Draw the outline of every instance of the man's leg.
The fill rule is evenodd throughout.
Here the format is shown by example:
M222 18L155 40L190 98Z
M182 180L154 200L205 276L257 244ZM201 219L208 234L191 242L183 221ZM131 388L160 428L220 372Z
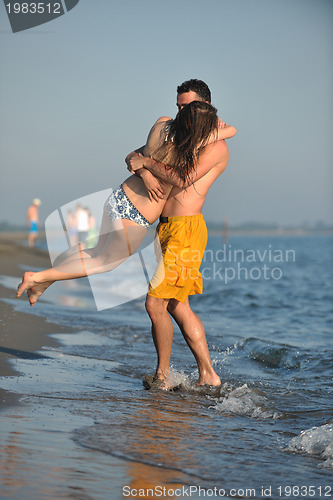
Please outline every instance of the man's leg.
M183 335L197 362L199 373L198 385L205 385L205 384L217 386L221 384L220 379L213 369L207 344L205 332L203 325L199 317L191 310L188 298L187 298L184 304L174 299L170 299L168 306L168 310L179 326Z
M36 245L35 244L37 233L32 231L29 231L28 236L28 243L30 248L32 248Z
M165 380L169 373L169 368L172 348L173 336L173 324L167 309L168 305L169 299L165 299L157 298L147 295L146 302L146 309L151 320L152 324L152 334L154 343L157 353L157 361L156 376L160 379Z

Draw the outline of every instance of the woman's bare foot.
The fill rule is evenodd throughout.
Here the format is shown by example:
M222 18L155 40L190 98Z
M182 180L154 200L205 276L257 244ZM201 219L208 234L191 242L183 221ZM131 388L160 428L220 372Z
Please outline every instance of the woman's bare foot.
M31 272L25 272L22 281L18 287L17 294L15 295L19 298L26 290L29 298L30 305L33 306L42 294L52 283L52 282L39 283L35 278L37 273Z
M39 284L30 288L27 292L27 293L31 307L32 306L36 303L38 299L43 293L53 282L52 281Z
M17 293L16 295L18 299L22 294L33 286L37 284L37 283L33 278L35 274L36 273L30 272L25 272L22 279L22 282L18 285L17 289Z

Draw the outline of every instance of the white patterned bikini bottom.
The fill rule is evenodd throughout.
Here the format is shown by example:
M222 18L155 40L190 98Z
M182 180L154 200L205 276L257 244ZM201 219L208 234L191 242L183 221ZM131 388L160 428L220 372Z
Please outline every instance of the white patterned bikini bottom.
M106 212L111 219L111 220L122 219L127 219L133 221L138 224L147 229L151 224L140 212L133 204L130 200L121 186L120 186L115 190L113 191L107 200L106 207Z

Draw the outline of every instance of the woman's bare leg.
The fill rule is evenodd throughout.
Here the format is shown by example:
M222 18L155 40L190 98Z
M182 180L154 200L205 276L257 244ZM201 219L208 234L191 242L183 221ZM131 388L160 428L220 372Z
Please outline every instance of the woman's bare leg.
M114 226L106 212L105 206L104 204L103 214L99 237L96 247L85 250L81 249L80 244L76 244L69 250L60 255L54 260L53 267L57 267L61 264L64 264L80 258L88 259L99 254L103 249L107 241L109 235L112 230L114 230ZM39 283L31 287L27 291L27 293L31 306L33 306L46 289L54 283L54 281L49 281L47 282ZM22 284L25 280L27 283L32 280L35 273L26 272L22 280ZM20 288L21 284L17 287Z
M69 251L67 251L60 255L54 260L53 267L55 267L66 262L70 262L72 260L79 259L78 254L81 252L84 258L89 258L98 255L103 249L108 239L109 234L114 230L114 224L109 217L106 212L106 203L103 210L103 214L98 241L95 247L90 249L81 249L80 243L76 243Z
M33 305L49 285L56 281L75 279L112 270L129 257L140 245L146 233L146 229L139 225L129 220L123 219L110 226L108 234L101 233L100 239L95 249L87 250L80 250L71 256L67 258L60 264L44 271L34 273L30 272L25 273L23 278L22 283L17 292L17 297L20 297L24 291L30 290L29 295L30 304ZM107 228L104 226L103 231Z

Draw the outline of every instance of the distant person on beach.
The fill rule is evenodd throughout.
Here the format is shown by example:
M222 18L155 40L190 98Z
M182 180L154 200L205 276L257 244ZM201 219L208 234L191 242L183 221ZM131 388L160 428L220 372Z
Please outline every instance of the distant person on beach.
M69 210L67 215L66 224L66 228L67 228L70 245L71 246L75 246L78 242L78 237L77 222L75 214L72 210Z
M38 235L39 225L39 219L38 208L41 204L41 200L39 198L35 198L32 202L32 205L28 208L27 213L28 238L29 247L34 247Z
M207 229L201 211L209 188L225 169L228 161L228 148L224 140L218 143L207 146L207 169L205 174L186 187L180 186L173 187L163 208L157 230L163 257L150 283L146 301L146 308L152 323L152 335L157 354L157 365L155 377L146 377L144 382L147 388L157 386L167 387L173 339L173 326L171 317L176 321L197 362L199 369L199 385L219 386L221 382L212 366L203 325L200 319L191 309L188 296L202 292L202 277L199 271L207 241ZM185 82L177 88L177 106L180 111L195 101L211 103L211 91L205 82L193 79ZM162 181L167 181L169 174L164 165L143 156L141 148L129 154L126 160L130 171L146 168ZM216 156L216 161L213 166L208 152ZM199 163L203 169L203 159ZM223 121L219 126L226 127Z
M87 249L95 247L97 243L98 239L98 232L96 228L96 219L95 217L89 209L90 208L86 208L86 209L88 216L88 225L89 227L87 236L86 247Z
M137 169L137 175L132 175L116 190L110 195L105 204L99 240L95 248L76 252L55 267L36 273L28 272L24 274L23 281L17 292L18 298L27 289L30 303L33 306L42 293L55 281L79 278L88 275L109 271L117 266L136 250L145 236L146 230L160 215L173 186L178 186L181 192L186 187L192 190L192 186L202 177L208 175L206 189L216 179L218 170L221 174L228 162L227 148L223 139L233 136L236 131L232 126L219 127L216 109L208 103L201 101L195 101L180 109L174 121L167 117L159 118L151 130L144 151L145 156L153 157L158 161L163 162L161 175L166 179L162 184L145 168ZM199 364L200 382L211 384L211 380L200 370L206 363ZM201 357L204 352L193 337L192 351L199 347L196 353L196 359ZM215 170L210 177L209 170ZM169 163L173 167L166 167Z
M75 216L76 220L78 235L78 241L82 243L83 245L87 238L89 229L89 215L87 209L86 209L79 204L78 204L76 208Z

